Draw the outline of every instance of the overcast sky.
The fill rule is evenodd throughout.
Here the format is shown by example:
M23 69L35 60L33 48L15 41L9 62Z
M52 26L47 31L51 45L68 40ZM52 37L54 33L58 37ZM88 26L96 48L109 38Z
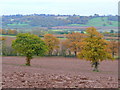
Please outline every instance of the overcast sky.
M120 0L0 0L0 9L1 7L0 12L1 12L0 15L4 15L17 14L35 14L33 13L40 14L62 14L66 15L69 14L74 15L72 14L83 15L87 15L85 16L96 14L104 15L108 15L112 14L113 15L117 15L118 13L118 1Z

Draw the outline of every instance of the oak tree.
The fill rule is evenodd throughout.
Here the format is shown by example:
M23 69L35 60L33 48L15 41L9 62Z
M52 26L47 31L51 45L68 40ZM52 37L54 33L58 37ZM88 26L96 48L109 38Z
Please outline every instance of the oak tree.
M24 54L22 55L26 56L26 65L30 66L30 60L32 59L34 55L43 56L47 51L47 47L43 40L37 36L32 34L26 33L21 33L16 36L16 41L15 39L12 43L12 47L19 53Z
M102 38L104 37L96 30L97 29L93 27L89 27L88 29L87 27L86 34L87 36L86 37L83 41L84 44L83 44L81 52L79 52L78 57L82 59L87 59L85 60L91 61L92 66L94 66L94 70L92 71L98 71L98 68L99 62L104 60L109 59L113 60L112 55L111 55L109 50L108 49L108 42Z

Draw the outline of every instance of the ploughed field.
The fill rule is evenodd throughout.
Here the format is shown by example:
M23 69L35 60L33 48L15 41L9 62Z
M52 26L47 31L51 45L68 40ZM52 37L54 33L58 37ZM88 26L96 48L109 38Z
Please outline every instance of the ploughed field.
M41 88L117 88L118 86L118 62L117 60L113 61L105 61L101 62L99 68L100 72L93 72L91 66L90 62L88 61L81 60L76 58L72 58L56 57L37 57L31 60L31 66L25 66L25 57L4 57L2 58L3 62L2 67L3 71L2 75L3 81L2 86L3 84L3 88L34 88L32 87Z

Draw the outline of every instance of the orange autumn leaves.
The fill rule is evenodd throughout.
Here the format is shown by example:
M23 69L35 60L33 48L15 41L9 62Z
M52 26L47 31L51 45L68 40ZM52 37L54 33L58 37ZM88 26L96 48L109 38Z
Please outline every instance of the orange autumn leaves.
M66 51L67 51L71 53L72 52L73 52L75 56L76 56L79 51L80 51L82 46L84 42L82 42L82 39L86 36L84 34L78 33L74 33L74 32L71 34L67 34L66 37L68 39L61 41L53 35L52 34L48 34L44 35L44 40L49 49L49 55L53 55L54 52L59 52L59 51L63 45L64 48L66 48L65 52Z
M50 55L52 55L54 51L58 52L60 41L60 40L51 34L47 34L45 35L44 36L44 40L46 44L48 47L49 56Z
M44 35L44 40L46 44L49 48L49 55L55 55L55 52L57 53L56 55L60 54L62 55L63 53L66 57L66 55L70 56L72 55L77 56L79 57L81 52L85 51L84 56L90 49L91 51L92 52L88 54L91 54L87 56L93 55L94 57L98 57L100 55L102 59L104 56L105 55L108 55L110 58L112 54L113 58L115 54L116 55L118 47L117 46L117 41L116 43L104 40L102 34L97 31L96 28L92 27L89 27L88 29L87 27L86 34L76 32L75 34L75 32L71 33L65 35L67 39L63 40L58 39L58 38L51 34L48 34ZM93 52L96 48L98 51L99 52ZM96 55L99 54L98 56ZM103 52L107 52L105 53ZM104 53L104 55L102 54ZM86 46L87 45L89 46Z
M75 34L74 32L71 34L66 35L67 39L63 42L63 45L67 48L72 52L74 52L75 57L77 54L81 49L81 47L83 44L82 40L85 36L86 35L76 32Z
M93 63L101 61L107 59L113 59L109 48L109 44L108 41L104 40L102 34L101 34L98 32L97 32L96 28L92 27L91 27L86 30L87 34L86 32L86 38L84 38L83 43L84 41L84 46L80 49L82 49L80 53L78 55L79 58L85 59L91 61Z
M78 56L78 55L82 50L83 52L83 48L87 45L91 44L90 42L94 42L93 45L90 46L93 47L94 45L95 44L96 44L97 40L101 43L104 44L106 43L108 45L104 46L106 45L103 46L106 47L105 52L107 52L111 53L111 54L113 57L117 55L118 51L118 47L117 43L119 42L113 41L108 41L104 40L102 34L101 34L98 32L97 32L96 28L92 27L90 27L86 29L86 33L85 34L76 32L75 34L75 32L64 35L66 36L66 39L60 40L62 39L57 39L59 38L55 37L55 35L49 34L44 35L44 41L48 47L48 55L54 55L59 56L57 55L70 56ZM6 38L1 37L0 39L3 40ZM96 45L96 46L94 47L100 47ZM12 33L10 30L8 31ZM88 37L90 38L87 38Z
M18 32L19 31L10 29L8 30L0 29L0 34L7 35L16 35Z
M117 41L112 40L112 41L109 42L109 47L108 45L109 48L110 53L111 52L113 57L118 56L118 51L119 45Z

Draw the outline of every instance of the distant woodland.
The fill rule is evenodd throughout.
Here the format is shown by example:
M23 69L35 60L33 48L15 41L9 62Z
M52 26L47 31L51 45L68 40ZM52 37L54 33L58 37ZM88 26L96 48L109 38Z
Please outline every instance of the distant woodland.
M43 14L39 14L23 15L18 14L16 15L3 15L2 18L2 25L3 29L7 29L24 28L41 27L45 27L49 28L59 26L87 26L104 27L117 27L118 25L118 16L116 15L117 16L109 15L107 16L103 15L105 16L101 16L97 14L95 14L90 16L86 16L74 15L76 14L72 15L59 15Z

